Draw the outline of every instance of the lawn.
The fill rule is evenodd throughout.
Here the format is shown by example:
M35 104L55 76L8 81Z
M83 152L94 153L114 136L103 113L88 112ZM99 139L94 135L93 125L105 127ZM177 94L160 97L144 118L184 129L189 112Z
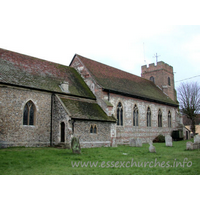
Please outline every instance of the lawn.
M173 142L173 147L166 147L164 143L154 143L157 153L149 153L148 149L149 145L144 143L142 147L118 146L120 147L107 147L83 149L81 154L73 154L70 149L61 149L49 147L45 148L14 148L0 149L0 175L49 175L53 174L58 175L88 175L86 174L96 175L100 174L111 175L155 175L159 174L162 175L167 174L165 175L175 174L180 175L189 174L200 175L200 150L190 151L186 150L186 141L179 141L177 142ZM183 167L183 161L185 162Z

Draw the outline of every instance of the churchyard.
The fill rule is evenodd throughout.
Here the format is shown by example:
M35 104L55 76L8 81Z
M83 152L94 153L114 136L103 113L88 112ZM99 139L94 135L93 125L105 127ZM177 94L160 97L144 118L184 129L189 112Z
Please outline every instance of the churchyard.
M185 141L173 141L172 146L169 141L165 143L153 143L139 145L111 147L89 148L81 149L81 154L74 154L71 149L62 149L49 147L45 148L32 148L18 147L0 149L0 174L3 175L11 174L16 175L62 175L99 175L103 174L108 175L180 175L200 175L200 149L186 150L186 144L189 140ZM193 144L194 139L191 140Z

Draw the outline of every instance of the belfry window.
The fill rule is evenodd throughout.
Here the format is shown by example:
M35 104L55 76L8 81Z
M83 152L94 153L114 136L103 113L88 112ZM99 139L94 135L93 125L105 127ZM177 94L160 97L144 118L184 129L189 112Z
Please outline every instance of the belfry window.
M138 109L137 105L134 106L133 115L133 126L138 126Z
M150 78L150 82L151 80L154 84L155 82L155 80L153 76L151 76Z
M170 87L171 84L170 77L168 77L168 84Z
M159 108L158 115L158 127L162 127L162 113L160 109Z
M34 125L35 123L35 115L36 111L35 106L32 101L28 101L25 105L24 107L23 116L23 125Z
M122 126L123 126L123 108L121 102L119 102L117 106L117 125Z
M147 127L151 127L151 111L149 107L148 106L147 113Z
M168 127L172 128L171 127L171 112L169 110L168 115Z

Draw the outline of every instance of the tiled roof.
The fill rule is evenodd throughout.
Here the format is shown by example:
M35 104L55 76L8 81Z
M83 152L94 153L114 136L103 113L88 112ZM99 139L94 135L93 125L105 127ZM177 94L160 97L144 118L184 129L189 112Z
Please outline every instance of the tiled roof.
M149 100L156 101L160 103L166 103L172 105L177 106L177 103L172 100L161 91L153 82L132 74L126 72L112 67L98 62L84 57L79 55L74 55L77 56L86 67L88 69L90 73L93 77L103 89L109 90L112 92L122 93L123 94L138 97L136 98L141 98Z
M12 84L20 86L31 87L31 88L40 89L56 92L62 92L60 86L61 82L66 81L69 83L69 90L71 95L75 95L80 96L91 98L95 98L95 97L81 77L73 68L55 63L36 58L17 53L1 49L0 48L0 82L3 83Z
M106 114L98 104L94 102L87 102L78 100L68 99L64 97L60 97L61 100L67 109L70 113L72 118L75 119L92 120L97 121L101 121L116 122L116 120L115 118L111 116L107 116Z

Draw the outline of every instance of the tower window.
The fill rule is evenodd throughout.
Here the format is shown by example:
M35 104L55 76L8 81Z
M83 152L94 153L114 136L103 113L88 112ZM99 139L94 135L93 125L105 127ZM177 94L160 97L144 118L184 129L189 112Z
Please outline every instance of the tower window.
M121 102L119 102L117 106L117 125L122 126L123 126L123 108Z
M170 77L168 77L168 84L170 87L171 84Z
M154 84L155 82L155 80L153 76L151 76L150 78L150 82L151 80Z
M35 123L35 115L36 111L35 106L32 101L28 101L25 105L24 107L23 114L23 125L34 125Z

